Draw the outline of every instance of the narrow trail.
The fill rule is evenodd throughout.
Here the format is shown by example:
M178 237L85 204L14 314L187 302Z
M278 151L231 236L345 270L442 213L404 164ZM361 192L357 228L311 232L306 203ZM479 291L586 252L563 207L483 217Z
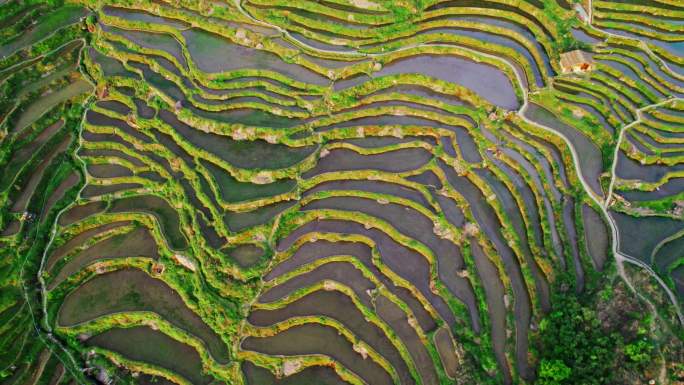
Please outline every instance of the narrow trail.
M498 56L460 46L443 44L415 44L392 51L372 54L355 51L338 51L322 49L311 46L292 37L288 31L276 25L254 18L242 7L241 0L234 0L234 3L241 14L257 24L275 29L280 32L295 45L324 54L346 55L356 57L377 57L418 47L446 47L462 49L500 62L509 67L515 75L518 86L522 92L523 104L515 113L527 123L545 131L550 132L562 138L568 146L572 154L574 166L584 189L595 203L600 207L609 224L612 234L612 250L616 263L618 272L633 292L637 292L625 271L624 266L625 262L641 267L656 280L666 293L673 306L679 320L680 324L684 325L684 317L676 296L666 284L650 266L640 260L619 251L619 231L617 225L609 213L606 203L612 195L612 187L615 177L616 158L614 159L611 169L611 187L604 203L593 191L586 181L579 164L579 155L569 139L559 131L529 119L525 115L530 103L529 91L524 80L514 64L509 61ZM625 130L641 121L640 113L644 111L678 99L669 98L637 110L638 119L623 127L620 133L621 139ZM614 34L593 26L593 4L590 0L590 19L589 26L607 35L622 39L629 39L629 37ZM675 74L659 56L654 54L642 40L638 39L640 45L659 61L669 72ZM616 155L619 150L620 138L616 146ZM684 79L680 74L677 78ZM649 302L650 307L654 305Z

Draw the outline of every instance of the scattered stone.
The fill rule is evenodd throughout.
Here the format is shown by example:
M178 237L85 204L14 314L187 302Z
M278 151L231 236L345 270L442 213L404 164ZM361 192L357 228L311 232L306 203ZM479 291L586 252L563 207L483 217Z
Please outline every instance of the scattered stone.
M268 184L273 182L273 178L270 172L268 171L263 171L258 173L254 176L253 177L251 181L256 184Z
M326 291L334 291L336 287L336 285L334 281L329 280L325 280L323 284L323 289Z
M375 9L380 8L378 4L368 0L350 0L350 1L355 7L365 9Z
M242 128L237 128L232 134L232 138L235 140L244 140L248 139L248 135L247 134Z
M364 360L368 357L368 352L366 348L359 344L355 344L354 346L353 344L353 350L358 353L362 356Z
M300 359L288 359L283 361L282 368L282 374L286 377L292 375L296 373L301 369L302 365L302 360Z
M479 227L476 223L470 222L469 222L465 224L464 229L464 233L468 236L477 236L479 233Z
M177 253L173 255L173 259L178 263L189 270L194 272L196 271L196 267L194 263L187 257Z
M265 135L263 139L267 142L271 144L275 144L278 143L278 139L277 135L271 134L269 135Z

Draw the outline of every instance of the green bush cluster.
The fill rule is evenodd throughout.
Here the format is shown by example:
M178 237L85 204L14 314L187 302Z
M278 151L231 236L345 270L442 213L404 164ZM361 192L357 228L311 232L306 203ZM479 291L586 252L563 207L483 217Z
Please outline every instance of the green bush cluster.
M614 353L620 343L620 336L616 333L606 334L601 328L595 311L581 304L577 297L573 293L555 295L552 312L540 323L540 338L541 346L539 350L541 359L538 384L543 385L577 384L588 385L611 384L615 359Z

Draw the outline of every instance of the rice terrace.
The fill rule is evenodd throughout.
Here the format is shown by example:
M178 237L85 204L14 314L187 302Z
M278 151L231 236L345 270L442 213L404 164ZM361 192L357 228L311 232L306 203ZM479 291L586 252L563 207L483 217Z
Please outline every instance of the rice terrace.
M335 385L684 384L684 0L0 0L0 385Z

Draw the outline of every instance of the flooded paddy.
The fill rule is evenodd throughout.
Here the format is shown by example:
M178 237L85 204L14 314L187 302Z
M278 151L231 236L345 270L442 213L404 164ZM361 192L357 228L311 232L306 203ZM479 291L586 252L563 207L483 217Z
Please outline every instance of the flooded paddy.
M451 169L447 174L450 184L468 200L475 218L482 229L499 253L506 271L511 283L515 300L516 348L516 362L522 377L528 377L533 375L527 360L528 338L528 333L531 316L531 305L529 295L516 254L501 235L501 225L492 208L486 202L480 191L470 182L465 178L457 176Z
M187 27L187 24L181 21L157 16L147 12L112 6L104 6L101 11L107 15L133 21L137 21L164 25L180 29Z
M95 201L73 206L66 211L61 215L59 221L59 225L66 226L70 224L83 219L91 215L104 211L106 207L106 202L100 201Z
M578 292L583 291L585 279L584 276L584 270L581 262L578 241L578 237L574 219L575 212L574 211L574 201L570 198L565 200L563 207L563 221L568 239L569 239L571 252L575 274Z
M599 213L589 206L585 204L582 207L582 213L584 233L589 254L598 270L603 270L608 258L608 253L610 238L606 224L599 214Z
M247 229L247 228L263 224L271 221L279 214L296 204L296 201L284 201L266 206L250 211L242 212L229 212L225 214L224 221L230 230L237 232Z
M483 41L490 44L494 44L514 50L524 58L527 62L521 63L507 56L506 59L516 67L516 71L520 74L525 83L525 87L528 87L528 82L535 84L540 87L544 87L544 81L536 60L532 54L527 48L510 36L472 29L459 27L453 27L445 27L430 29L420 32L416 36L432 34L451 34L457 36L463 36ZM533 80L527 78L522 68L522 65L529 66L534 76Z
M26 31L10 40L0 47L0 57L4 58L9 56L19 50L29 46L45 38L56 31L76 22L81 18L88 14L88 9L74 5L68 7L64 7L55 12L47 14L42 17Z
M306 179L324 173L332 172L376 169L388 172L403 172L413 170L422 166L432 158L432 154L423 148L408 148L370 155L363 155L348 149L337 149L331 150L329 154L318 162L317 166L303 175Z
M182 32L191 55L200 69L206 72L224 72L248 68L269 70L281 73L293 79L306 83L321 85L329 84L330 80L307 69L298 65L285 63L276 55L267 51L255 49L235 44L222 37L193 28Z
M112 351L132 360L150 363L177 373L194 384L206 385L212 382L212 377L203 373L201 358L195 349L171 338L160 332L144 326L138 326L126 329L120 328L113 328L92 337L86 341L86 345L98 347Z
M424 288L425 276L423 275L426 267L420 256L393 242L388 236L381 232L367 230L362 226L355 223L344 221L322 220L311 222L291 232L289 236L280 242L277 247L278 250L287 250L295 240L304 234L311 232L358 234L366 236L375 242L383 259L383 263L387 264L389 268L411 282L415 282L418 289ZM408 304L422 327L427 331L433 330L436 325L434 321L424 308L413 296L408 290L396 288L382 274L376 273L381 279L388 289ZM434 300L441 309L443 304L441 298ZM352 254L363 261L363 254ZM451 313L444 313L448 320L452 318ZM336 248L329 253L337 253ZM341 248L340 252L345 251Z
M392 344L386 335L377 326L368 323L364 316L356 307L350 298L341 293L334 291L323 291L319 290L303 297L281 309L275 310L258 310L252 311L248 318L249 322L256 326L269 326L293 317L304 316L326 316L339 321L357 337L368 344L376 351L389 361L398 373L402 384L410 384L414 383L410 375L408 368L397 350Z
M618 228L619 232L619 251L635 258L648 262L654 249L660 242L684 229L684 222L664 217L650 216L636 217L618 212L612 211L610 213Z
M668 268L672 268L684 255L684 237L680 236L676 238L659 244L654 251L651 258L651 264L662 273L666 273Z
M233 247L226 251L228 255L236 261L241 267L246 268L256 265L265 255L265 250L259 246L248 244Z
M20 132L27 127L35 122L44 114L59 104L79 95L86 93L92 90L92 85L83 79L79 79L62 88L44 95L36 100L25 108L20 116L13 125L12 130L16 132Z
M128 257L146 257L156 259L159 257L157 246L154 239L146 228L138 228L130 232L113 236L100 241L70 257L68 261L60 268L55 276L50 283L50 288L53 288L65 279L93 262L101 260Z
M178 327L196 336L206 343L214 358L224 363L228 358L228 348L214 331L192 310L186 306L183 300L174 290L161 280L152 278L146 273L136 269L125 269L97 276L89 280L67 296L58 312L58 324L67 326L86 322L110 314L122 312L151 311L158 314L164 319Z
M684 164L677 164L673 166L660 165L656 164L650 165L642 165L637 161L625 155L621 150L618 154L618 160L616 170L616 176L622 179L629 180L637 180L649 183L657 182L664 178L668 173L680 171L684 171Z
M84 198L93 198L98 197L109 194L115 194L124 192L128 190L133 190L138 189L144 187L140 184L136 183L118 183L120 184L102 185L94 185L92 184L87 186L82 190L81 195Z
M452 338L448 329L442 327L434 335L435 344L437 348L444 367L447 374L451 379L456 377L459 364L456 356L454 344Z
M187 241L184 234L181 232L179 215L170 205L166 200L153 195L140 195L121 199L113 201L108 211L113 213L120 212L146 212L155 216L159 223L164 234L169 242L171 247L178 250L183 249L187 246Z
M164 33L152 33L133 30L127 30L109 26L103 26L104 31L123 37L141 47L144 48L166 52L175 58L179 63L185 67L187 67L183 53L181 44L172 36Z
M385 296L381 295L376 298L375 305L375 309L378 314L385 322L389 324L403 342L408 350L415 364L419 371L420 376L424 383L429 384L433 384L437 383L437 375L435 371L435 365L422 342L414 330L410 326L404 312L393 302Z
M196 146L211 152L232 165L242 168L254 168L273 169L289 167L303 160L315 151L315 146L297 147L291 147L281 144L270 144L263 140L246 141L248 140L237 141L225 136L204 132L189 126L179 121L171 112L164 110L159 114L162 119L170 125L187 140Z
M324 354L331 357L358 375L368 383L383 385L389 385L394 382L385 370L370 358L362 359L361 355L353 350L352 344L343 336L339 335L337 331L333 328L317 324L307 324L300 326L295 326L270 337L248 337L242 341L241 348L273 355L284 355L289 356L309 354Z
M416 190L399 185L382 181L354 180L337 180L319 184L303 193L303 197L322 191L330 191L334 190L349 191L363 191L400 197L414 202L424 207L434 210L423 194Z
M371 254L371 250L367 245L357 242L333 242L322 240L318 240L314 242L307 242L301 245L292 256L275 266L265 275L264 279L268 281L272 280L288 272L320 259L336 255L350 255L366 263L370 264Z
M281 179L269 184L257 184L239 181L233 177L228 172L209 162L201 162L210 173L220 192L221 199L227 202L237 202L250 200L282 194L292 190L296 185L295 181L290 179Z
M476 240L470 238L470 244L474 259L478 272L482 277L482 283L487 299L487 304L490 322L493 348L497 363L503 375L504 383L511 384L511 376L508 362L505 352L507 336L506 331L506 292L496 267L480 247Z
M392 62L373 75L382 76L403 73L416 73L429 76L469 88L492 103L508 110L516 110L520 105L511 81L505 74L494 67L484 64L476 63L470 60L456 56L446 56L418 55Z
M54 245L50 255L46 262L46 270L50 270L54 264L71 251L91 238L99 234L107 232L122 226L130 224L130 222L112 222L100 226L96 226L72 236L63 238L64 240Z
M264 303L273 302L283 298L298 289L310 286L314 284L328 280L338 282L351 288L355 291L358 298L363 302L370 304L370 299L368 291L375 289L375 285L368 279L364 276L362 272L351 264L344 262L329 262L310 271L296 276L264 292L258 300Z

